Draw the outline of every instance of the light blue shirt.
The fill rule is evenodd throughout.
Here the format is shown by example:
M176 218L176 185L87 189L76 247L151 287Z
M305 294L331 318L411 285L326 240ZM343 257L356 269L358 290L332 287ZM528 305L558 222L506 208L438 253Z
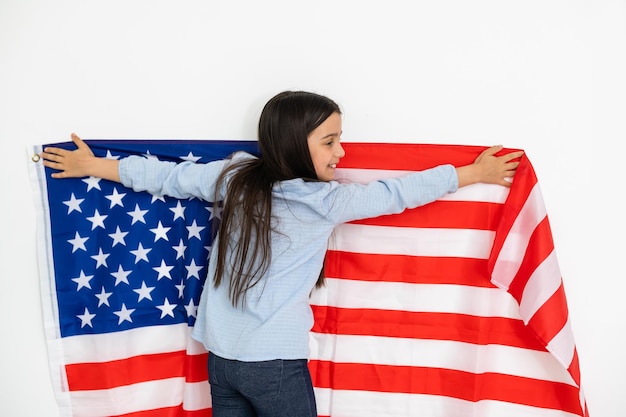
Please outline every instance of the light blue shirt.
M348 221L396 213L431 202L458 189L458 179L453 165L442 166L397 178L375 181L368 184L341 184L335 181L325 182L306 182L299 178L277 183L273 190L272 210L276 221L272 237L272 256L269 268L259 284L248 290L243 306L233 307L228 295L228 276L217 289L213 284L217 251L211 251L207 280L202 293L192 337L203 343L208 350L224 358L245 361L259 361L277 359L306 359L309 355L309 332L313 325L313 315L308 299L321 271L329 237L335 226ZM205 164L161 162L134 156L120 160L119 172L122 184L135 190L181 198L197 197L207 201L214 201L215 182L228 160L218 161ZM248 154L239 153L235 158L251 158ZM223 198L223 189L217 194Z

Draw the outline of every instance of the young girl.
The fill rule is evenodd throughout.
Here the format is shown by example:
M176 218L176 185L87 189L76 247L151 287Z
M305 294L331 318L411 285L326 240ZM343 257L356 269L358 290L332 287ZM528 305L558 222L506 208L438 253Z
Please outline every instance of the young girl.
M507 179L513 176L522 152L512 152L500 157L494 156L503 147L495 146L483 151L472 164L456 168L449 164L397 178L381 180L366 184L340 184L333 180L336 167L345 154L341 145L342 119L339 107L331 99L309 92L283 92L272 98L265 106L260 117L258 132L260 158L239 152L229 159L205 164L160 162L136 156L115 160L95 157L86 143L72 134L77 149L72 151L48 147L41 154L45 166L58 170L52 178L93 176L119 182L135 190L181 198L197 197L211 202L222 201L224 205L215 250L211 252L208 277L204 287L192 336L204 344L209 351L209 376L214 417L281 416L317 417L313 388L307 365L309 333L314 321L308 298L320 276L329 236L337 224L359 219L394 213L429 203L466 185L480 182L511 186Z

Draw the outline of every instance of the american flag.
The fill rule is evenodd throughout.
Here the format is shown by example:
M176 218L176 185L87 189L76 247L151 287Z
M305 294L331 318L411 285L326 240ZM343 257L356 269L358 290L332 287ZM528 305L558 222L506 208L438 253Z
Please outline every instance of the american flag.
M326 286L311 295L315 321L310 340L312 372L320 416L353 417L395 416L556 417L587 416L575 345L550 228L535 173L528 159L524 156L511 188L480 184L466 187L431 204L399 214L343 224L331 238L326 267ZM119 184L93 178L56 180L39 164L33 164L41 235L39 253L44 312L51 370L61 416L112 416L211 416L205 349L189 337L206 274L213 220L219 218L219 207L194 199L184 201L134 192ZM448 163L459 165L471 163L483 148L471 146L344 143L347 156L341 162L337 177L342 181L364 182ZM257 153L255 141L175 141L87 141L97 155L114 159L133 154L164 160L205 162L225 157L237 149ZM68 143L54 146L73 147Z

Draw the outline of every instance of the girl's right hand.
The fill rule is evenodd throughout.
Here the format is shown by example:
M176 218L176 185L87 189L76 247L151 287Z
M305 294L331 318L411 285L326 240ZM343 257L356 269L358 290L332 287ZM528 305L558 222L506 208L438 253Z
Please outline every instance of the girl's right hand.
M519 159L523 155L523 151L513 151L501 156L494 156L504 148L500 145L490 147L482 152L475 160L474 163L456 168L459 188L468 185L478 183L498 184L507 187L511 187L511 179L514 175L519 163Z
M474 165L480 166L480 173L479 182L493 184L497 184L510 187L510 180L514 175L516 170L519 165L519 159L523 155L523 151L515 151L499 156L495 156L496 153L503 149L502 145L496 145L485 150L476 158Z

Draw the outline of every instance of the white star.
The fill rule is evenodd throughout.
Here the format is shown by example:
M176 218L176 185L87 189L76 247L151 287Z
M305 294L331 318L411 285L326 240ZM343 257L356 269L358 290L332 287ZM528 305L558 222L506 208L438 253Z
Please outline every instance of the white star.
M116 278L115 286L117 286L119 283L124 282L129 285L128 276L132 271L125 271L120 264L117 272L114 272L110 274Z
M111 254L107 254L103 253L102 248L99 248L99 252L98 255L91 256L92 259L96 260L96 269L101 266L109 267L108 266L106 260L110 255Z
M75 210L79 212L82 212L80 205L84 200L85 199L76 199L74 193L72 193L71 196L70 200L69 200L62 202L68 206L68 214Z
M121 310L113 313L119 317L118 321L118 325L125 321L128 321L132 323L131 314L136 310L134 309L127 309L124 303L123 302Z
M191 300L190 300L189 304L185 306L185 308L187 312L187 316L190 317L197 317L197 307L194 303L193 299Z
M130 251L134 256L135 254L135 264L137 264L140 260L144 260L148 263L148 259L147 254L153 249L149 248L144 249L141 243L139 243L138 248L139 249Z
M82 180L82 181L87 184L87 191L89 191L93 188L95 188L99 190L101 190L99 183L101 179L96 177L91 176Z
M202 158L196 156L190 151L187 156L180 156L180 159L187 161L196 162L200 160Z
M171 280L172 279L170 273L170 271L175 267L166 265L164 260L162 260L160 266L158 267L153 267L153 270L157 271L158 275L157 280L159 280L164 277L167 278Z
M106 198L110 200L110 208L112 208L117 205L124 207L122 200L126 193L118 193L117 189L114 186L113 193L110 195L105 196Z
M183 240L181 238L180 241L178 245L176 246L172 246L172 248L176 251L177 255L176 254L176 259L183 258L184 260L184 253L187 247L183 244Z
M178 289L179 293L179 298L184 298L184 290L185 286L184 284L184 280L182 280L180 284L174 286Z
M93 328L92 322L91 321L95 316L95 314L91 314L87 308L85 307L84 313L76 316L81 320L81 328L82 328L86 325Z
M108 306L110 306L108 299L113 294L110 292L106 292L104 288L103 286L99 294L95 294L99 301L98 302L98 307L99 307L104 304Z
M166 241L170 241L169 240L167 236L167 232L172 228L168 227L164 227L161 222L159 220L157 228L150 229L151 232L155 234L154 241L155 242L162 238Z
M104 221L108 216L106 215L100 215L100 214L96 208L94 215L95 216L89 217L86 218L91 222L92 222L92 226L91 230L93 230L97 227L101 227L105 230Z
M70 239L67 241L73 245L72 252L73 254L76 250L81 249L85 251L86 251L86 249L85 242L90 238L86 237L84 238L80 236L78 232L75 232L75 237L74 239Z
M190 265L184 267L188 270L188 274L187 278L195 277L199 279L200 279L198 272L204 267L202 266L198 266L195 264L195 260L192 259Z
M161 195L154 195L153 193L151 200L152 205L154 202L158 200L164 202L165 202L165 197Z
M209 221L215 218L220 219L221 217L222 208L218 205L216 204L214 205L209 207L205 207L210 213Z
M77 291L84 287L91 289L90 282L90 280L95 276L91 275L85 275L83 271L81 269L80 274L80 276L76 278L72 278L72 281L76 282L78 284Z
M134 211L128 213L132 218L132 220L131 225L136 223L137 221L141 222L145 224L146 223L144 219L145 214L149 211L147 210L141 210L138 205L137 203Z
M156 288L154 287L147 287L145 283L145 281L143 281L141 287L137 289L132 290L138 294L139 294L138 302L145 298L152 301L151 294L151 292Z
M157 305L156 307L161 310L161 319L168 315L172 317L174 317L174 313L173 311L176 306L177 308L177 304L170 304L167 298L165 298L164 303L163 305Z
M126 246L125 240L124 239L128 232L122 232L119 227L118 225L116 228L116 232L108 235L113 239L112 247L114 247L118 243L123 245Z
M111 159L115 160L119 159L119 156L113 156L110 151L111 150L107 150L107 152L105 158L106 159Z
M200 233L206 227L201 227L196 225L196 220L194 220L191 226L186 226L187 229L189 233L188 239L190 239L193 237L197 237L197 239L201 240Z
M184 212L186 208L182 205L180 201L178 200L175 208L170 208L170 210L174 213L174 217L173 220L175 220L178 218L185 219Z

